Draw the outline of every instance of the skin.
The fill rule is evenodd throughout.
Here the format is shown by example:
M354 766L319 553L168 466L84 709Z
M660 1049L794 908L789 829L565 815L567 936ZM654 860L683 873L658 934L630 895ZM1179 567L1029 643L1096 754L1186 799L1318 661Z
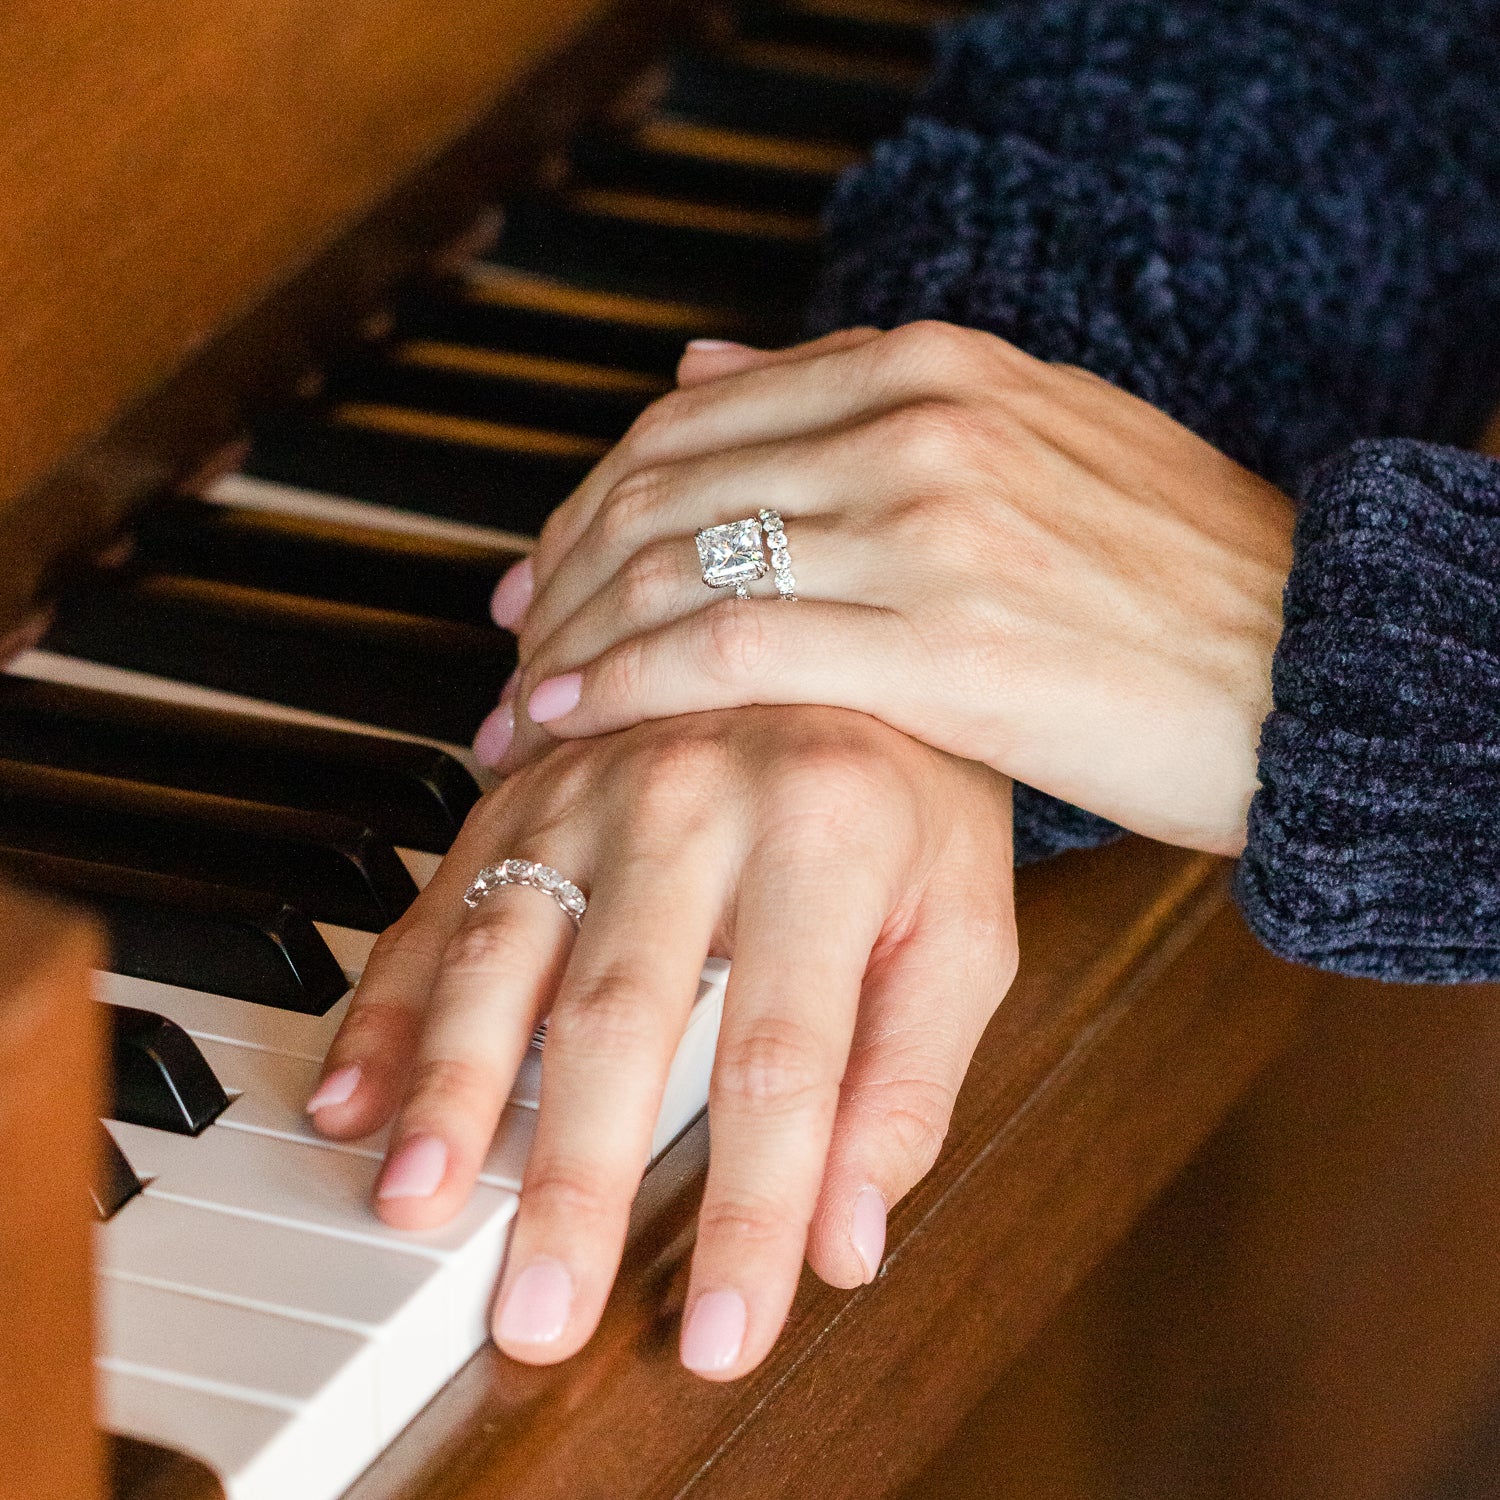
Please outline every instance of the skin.
M594 1331L615 1273L671 1058L709 953L733 957L710 1095L712 1153L684 1320L683 1361L710 1379L734 1379L760 1362L781 1330L805 1258L825 1281L846 1288L871 1279L879 1265L886 1212L932 1165L973 1048L1015 973L1010 782L983 766L936 751L871 717L830 707L709 712L562 745L484 797L424 893L378 943L324 1067L338 1101L313 1109L316 1127L337 1140L363 1136L394 1117L393 1143L375 1199L379 1216L400 1229L426 1229L448 1220L467 1199L535 1023L550 1011L538 1123L493 1324L498 1344L515 1359L548 1364L574 1353ZM503 887L469 913L460 898L476 870L505 856L536 859L564 871L590 894L578 935L548 895ZM566 1304L549 1329L521 1279L536 1266ZM429 1192L388 1197L418 1159L441 1168Z
M1288 498L1149 405L1082 370L1037 361L996 336L940 323L917 323L886 333L860 328L778 353L722 345L688 351L676 391L655 403L545 526L536 554L497 590L496 618L518 630L522 671L477 743L506 773L553 744L686 713L754 704L826 704L860 710L956 756L973 759L1153 838L1227 855L1242 851L1290 559L1294 512ZM769 577L744 602L716 595L701 584L694 530L752 515L765 505L784 517L799 602L777 602Z

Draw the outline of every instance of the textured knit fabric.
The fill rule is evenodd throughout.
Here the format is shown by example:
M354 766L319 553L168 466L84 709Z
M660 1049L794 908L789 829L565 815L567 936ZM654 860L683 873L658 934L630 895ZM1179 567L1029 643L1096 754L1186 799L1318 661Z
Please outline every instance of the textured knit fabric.
M844 179L829 212L831 254L809 320L814 331L861 322L887 326L928 316L993 330L1039 356L1088 367L1159 406L1236 458L1289 490L1306 468L1365 436L1470 441L1500 389L1500 0L1005 0L944 35L933 79L905 130ZM1285 758L1279 695L1241 890L1259 931L1278 952L1339 968L1403 978L1497 972L1468 927L1442 935L1439 914L1425 946L1377 934L1388 913L1352 865L1362 844L1344 846L1350 881L1337 889L1334 856L1289 850L1341 768L1311 753ZM1402 744L1386 767L1371 748L1363 772L1408 819L1382 823L1387 885L1448 911L1428 880L1432 850ZM1024 787L1017 790L1017 858L1023 861L1117 836L1112 824ZM1341 584L1320 572L1322 649L1340 660L1373 649L1366 624L1341 625ZM1444 744L1443 681L1432 679L1429 746ZM1393 608L1404 587L1448 588L1448 576L1424 572L1380 596ZM1288 601L1303 598L1314 564L1299 545ZM1368 671L1399 675L1401 664L1384 636ZM1445 891L1456 900L1468 876L1454 872ZM1345 939L1364 921L1364 946ZM1429 957L1447 945L1447 968Z
M1449 448L1394 441L1363 443L1313 473L1306 488L1273 676L1276 707L1261 732L1261 788L1251 808L1249 847L1238 871L1238 893L1251 924L1271 948L1345 972L1441 981L1500 977L1500 462Z

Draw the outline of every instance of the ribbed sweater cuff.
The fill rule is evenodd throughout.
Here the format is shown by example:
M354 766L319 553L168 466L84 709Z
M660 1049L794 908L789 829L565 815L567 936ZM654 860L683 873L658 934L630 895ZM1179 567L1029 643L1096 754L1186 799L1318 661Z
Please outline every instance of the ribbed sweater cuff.
M1259 791L1253 801L1236 891L1249 922L1267 945L1284 956L1346 973L1407 982L1500 979L1500 463L1455 449L1392 439L1361 443L1315 470L1306 484L1273 673L1274 707L1262 730Z

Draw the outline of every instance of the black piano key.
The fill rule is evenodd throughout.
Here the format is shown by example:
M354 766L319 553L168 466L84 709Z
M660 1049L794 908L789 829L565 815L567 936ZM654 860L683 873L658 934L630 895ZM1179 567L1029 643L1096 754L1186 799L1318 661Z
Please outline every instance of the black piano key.
M12 848L0 848L0 866L9 876L89 905L106 924L110 939L110 968L115 973L313 1015L324 1015L348 989L347 979L317 928L307 916L278 897L112 865Z
M523 553L401 532L378 531L310 518L181 498L159 504L142 517L134 532L137 562L149 571L186 575L485 627L490 624L488 601L500 576Z
M747 134L663 118L647 122L631 135L597 134L576 142L570 154L575 180L593 186L629 190L726 206L808 217L820 213L840 172L859 159L850 148Z
M925 64L931 60L934 26L962 15L963 7L913 4L909 0L846 6L794 0L747 0L736 7L736 31L745 40L779 43L840 53L855 59L885 60Z
M363 821L393 844L438 853L445 852L480 793L471 774L448 753L418 742L345 732L5 675L0 675L0 757L313 811L340 813Z
M98 1217L101 1221L109 1219L142 1190L144 1185L109 1132L100 1124L90 1194Z
M404 911L416 894L414 882L392 846L352 819L0 760L0 846L98 862L268 894L295 904L316 920L380 931Z
M426 411L592 437L611 443L618 440L647 404L670 389L670 383L652 376L537 356L502 353L430 340L399 342L376 356L346 360L330 376L326 397L329 402L384 403Z
M830 59L830 67L791 67L742 46L737 52L683 51L672 62L669 86L660 104L663 113L743 131L862 147L898 129L911 107L914 81L862 76Z
M110 1097L107 1116L118 1121L182 1134L199 1135L228 1105L230 1100L191 1036L172 1020L145 1010L105 1003L110 1039Z
M314 408L260 423L243 470L251 476L311 490L384 504L457 521L494 527L534 536L553 509L578 485L608 446L602 441L574 452L549 450L503 441L462 440L436 423L431 431L380 425L382 414L359 411L336 413Z
M569 359L672 379L686 341L698 337L733 339L767 347L790 341L798 331L795 317L765 318L714 306L600 293L519 274L493 274L481 270L466 282L418 283L398 294L394 309L394 329L399 337L436 339L466 345Z
M467 743L495 701L516 660L514 638L505 632L174 575L143 574L106 581L64 600L44 644L53 650L449 742Z
M523 197L506 204L504 233L491 261L500 265L559 276L590 287L652 297L675 296L752 308L767 304L793 308L804 300L818 262L817 220L759 214L604 190L582 190L565 195Z

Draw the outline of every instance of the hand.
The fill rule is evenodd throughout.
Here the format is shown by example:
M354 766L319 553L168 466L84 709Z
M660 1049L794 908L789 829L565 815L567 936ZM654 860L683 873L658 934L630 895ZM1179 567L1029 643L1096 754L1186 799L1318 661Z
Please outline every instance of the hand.
M1042 363L986 333L927 322L883 334L857 329L789 351L689 350L679 390L657 402L545 527L534 559L500 584L496 616L520 626L522 715L499 769L515 768L552 739L596 734L655 717L754 703L827 703L861 710L951 753L972 758L1151 837L1230 855L1242 849L1291 548L1293 510L1286 497L1147 404L1080 370ZM800 601L718 599L701 583L693 531L753 514L765 505L783 514ZM493 758L509 737L510 703L488 722L478 745Z
M397 1228L426 1229L449 1219L468 1197L537 1019L550 1011L539 1116L493 1326L497 1343L517 1359L547 1364L575 1353L595 1328L616 1270L670 1063L709 952L733 958L711 1088L712 1149L682 1336L683 1363L714 1380L738 1377L762 1360L785 1321L804 1255L824 1280L847 1288L872 1279L883 1253L885 1213L931 1166L975 1044L1015 973L1008 782L985 768L940 754L867 717L837 710L780 708L706 714L561 747L484 798L419 900L379 941L324 1067L338 1099L314 1112L318 1129L339 1139L362 1136L396 1116L375 1206ZM539 860L576 880L591 896L579 935L548 896L504 886L468 913L461 897L476 871L506 856Z

